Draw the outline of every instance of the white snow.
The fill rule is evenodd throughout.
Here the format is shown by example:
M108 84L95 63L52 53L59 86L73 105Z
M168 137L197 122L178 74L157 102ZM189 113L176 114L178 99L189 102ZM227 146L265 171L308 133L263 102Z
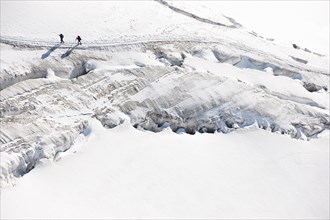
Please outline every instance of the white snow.
M228 16L234 18L247 28L254 31L265 38L270 38L283 43L295 43L303 47L319 53L328 54L329 56L329 1L302 1L297 1L210 1L206 2L196 1L189 1L190 7L194 4L198 5L199 8L204 7L218 10Z
M2 192L2 218L54 219L71 218L87 219L94 218L231 218L249 218L268 219L272 217L290 219L320 219L328 216L329 198L329 163L329 133L324 133L322 138L308 142L294 139L289 137L253 129L227 134L197 134L193 136L185 134L177 135L168 130L156 134L136 130L127 122L111 130L104 129L99 122L95 120L91 122L90 133L85 143L78 148L78 153L68 156L61 160L33 170L22 178L15 188Z
M329 58L301 47L296 49L288 42L284 43L261 36L240 25L241 21L226 17L226 12L205 2L159 1L142 2L117 1L91 2L67 2L1 1L0 135L1 219L35 218L240 218L329 219L329 153L330 103ZM74 40L77 35L81 35L83 44L78 46ZM64 44L59 44L59 32L65 35Z

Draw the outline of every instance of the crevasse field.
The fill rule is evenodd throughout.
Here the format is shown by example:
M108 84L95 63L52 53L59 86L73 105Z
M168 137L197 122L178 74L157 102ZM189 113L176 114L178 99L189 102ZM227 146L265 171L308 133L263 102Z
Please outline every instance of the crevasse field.
M0 132L1 166L1 219L31 219L160 218L270 219L329 219L329 91L330 87L329 55L260 35L204 3L199 4L180 1L158 1L73 2L1 1L1 41L0 108L1 128ZM77 46L76 35L82 36L82 45ZM64 33L64 44L59 43L59 33Z

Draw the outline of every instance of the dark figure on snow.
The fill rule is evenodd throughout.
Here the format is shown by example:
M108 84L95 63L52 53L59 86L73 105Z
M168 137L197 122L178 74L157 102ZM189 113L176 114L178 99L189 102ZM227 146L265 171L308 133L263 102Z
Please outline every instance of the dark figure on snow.
M83 44L81 42L81 37L78 35L76 39L78 41L78 45L79 45Z
M60 36L61 43L64 43L63 39L64 37L64 35L62 34L58 35Z

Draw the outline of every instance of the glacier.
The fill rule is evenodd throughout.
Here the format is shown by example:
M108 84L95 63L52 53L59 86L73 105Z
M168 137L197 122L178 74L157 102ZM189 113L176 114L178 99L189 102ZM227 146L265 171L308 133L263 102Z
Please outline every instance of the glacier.
M1 154L1 186L10 197L7 188L19 189L19 182L33 175L31 170L45 169L51 162L58 163L66 155L73 154L79 146L88 141L96 126L99 133L113 132L125 128L129 130L119 134L123 138L116 141L117 146L125 143L125 135L128 140L132 134L158 139L163 133L175 144L175 135L190 140L213 138L221 137L225 139L239 134L264 139L254 132L262 132L266 139L283 141L283 145L293 146L288 152L298 150L300 145L320 148L320 155L325 155L330 125L329 112L329 56L288 44L282 44L273 39L265 38L249 30L235 20L219 13L208 13L198 8L188 7L179 2L158 0L150 2L79 2L81 8L77 11L75 2L65 5L54 2L18 2L1 2L1 45L0 106L1 128L0 132ZM329 200L321 196L324 203L315 216L324 218ZM59 30L65 34L65 45L58 44L57 37ZM75 45L73 31L83 37L81 46ZM327 162L325 156L319 161L325 174ZM181 215L159 215L167 217L194 217L177 212ZM328 173L321 184L323 190L330 177ZM310 153L305 146L302 154L317 154L314 148ZM141 215L142 218L157 216L157 207L153 216ZM223 140L228 146L238 144ZM49 11L42 10L51 6L55 10ZM100 144L111 143L111 138L104 141ZM211 216L195 214L203 218ZM313 217L307 210L306 216ZM272 144L270 148L274 150L276 145ZM302 160L312 160L307 156ZM11 7L16 10L4 10ZM294 168L300 169L295 163ZM274 156L273 160L280 159Z

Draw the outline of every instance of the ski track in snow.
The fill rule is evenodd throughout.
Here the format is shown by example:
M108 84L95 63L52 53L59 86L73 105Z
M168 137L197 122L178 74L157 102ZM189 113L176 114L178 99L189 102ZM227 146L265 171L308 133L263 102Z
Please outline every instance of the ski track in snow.
M89 42L85 43L77 48L79 50L105 50L117 46L136 45L150 43L165 43L182 42L205 43L222 43L218 40L207 40L204 38L200 38L196 37L192 38L178 37L157 37L155 38L151 38L136 40L132 40L128 39L124 40L123 39L111 41L112 42L93 43ZM27 40L28 39L23 40L20 38L1 36L0 38L0 42L6 44L16 47L35 49L43 49L51 47L55 44L60 44L57 42L46 41L38 40L33 40L35 39ZM65 49L69 49L73 46L78 45L73 43L67 44L69 43L63 43L60 48Z

